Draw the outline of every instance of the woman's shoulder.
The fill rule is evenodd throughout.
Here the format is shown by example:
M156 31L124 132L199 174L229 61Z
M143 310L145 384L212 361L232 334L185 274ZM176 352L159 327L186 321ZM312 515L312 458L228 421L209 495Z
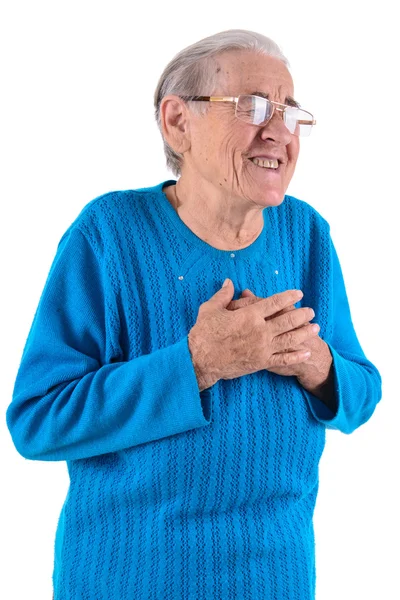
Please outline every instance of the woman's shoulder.
M79 230L97 251L101 255L107 247L110 252L115 253L121 245L133 243L137 236L138 229L145 227L149 220L149 214L151 210L149 206L151 198L157 194L163 184L159 184L155 186L133 189L120 189L108 191L95 197L85 204L72 222L64 232L60 242L74 230Z
M163 181L157 185L132 189L121 189L109 191L97 196L85 204L76 218L76 222L84 221L96 215L98 219L107 217L110 212L114 214L118 213L118 209L123 210L134 205L136 209L151 197L160 193L163 187L167 182Z
M286 211L291 213L293 217L301 218L307 222L321 228L329 228L329 223L319 211L313 206L310 203L295 196L286 194L284 201L281 206L286 205Z

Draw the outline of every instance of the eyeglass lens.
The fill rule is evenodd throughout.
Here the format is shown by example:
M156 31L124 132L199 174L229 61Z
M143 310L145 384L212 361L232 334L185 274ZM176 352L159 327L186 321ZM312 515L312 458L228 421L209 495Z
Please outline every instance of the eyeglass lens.
M249 95L240 95L236 107L236 116L242 120L257 125L263 125L267 123L271 117L273 105L266 99L261 97ZM298 108L288 106L283 114L285 124L291 133L300 136L310 136L312 125L301 122L312 120L312 115L306 111Z

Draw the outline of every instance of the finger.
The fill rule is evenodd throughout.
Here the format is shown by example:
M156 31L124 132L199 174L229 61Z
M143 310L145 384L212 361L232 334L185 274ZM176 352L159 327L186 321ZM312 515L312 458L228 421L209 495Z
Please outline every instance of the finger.
M292 310L296 310L294 305L292 305L290 306L285 308L280 311L269 317L266 317L265 320L266 321L270 320L276 317L286 313Z
M237 310L237 309L246 307L259 301L260 300L256 297L242 297L244 298L240 298L237 300L233 300L228 304L226 308L229 310Z
M276 353L271 356L273 363L271 366L272 369L276 367L289 367L296 364L304 362L309 359L309 355L303 350L299 351L291 351L284 353Z
M313 332L312 327L314 326L310 324L309 325L293 330L275 337L272 341L272 344L275 352L290 351L297 349L300 345L304 344L314 337L317 336L318 332Z
M302 351L306 352L311 350L310 346L306 343L300 343L296 347L288 348L281 351L283 352Z
M283 309L292 305L299 301L299 290L294 289L292 290L287 290L273 295L259 301L248 307L248 311L254 311L256 314L265 318L275 314Z
M247 287L244 291L243 289L242 296L245 297L256 297L254 293L250 290Z
M273 335L276 336L289 332L295 329L306 329L303 325L308 325L310 320L314 319L314 312L310 307L305 307L289 311L270 320L270 325ZM257 309L257 306L253 307Z
M252 293L248 295L244 295L247 290L242 291L242 297L237 300L233 300L225 307L229 310L235 310L249 306L254 303L260 301L265 300L265 298L259 297ZM269 319L280 315L292 310L295 310L295 306L292 305L287 307L276 313L270 317L266 317L265 320L269 320Z
M291 306L286 307L274 315L277 316L281 316L279 315L284 314L293 310L297 310L295 306L293 305L289 305Z

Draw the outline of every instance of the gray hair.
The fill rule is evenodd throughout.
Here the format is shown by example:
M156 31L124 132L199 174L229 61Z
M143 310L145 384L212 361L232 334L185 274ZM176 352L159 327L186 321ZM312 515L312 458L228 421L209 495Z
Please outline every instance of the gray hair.
M168 144L164 138L161 125L160 106L163 97L169 94L175 94L180 96L201 95L205 94L212 95L217 86L219 78L217 64L213 57L226 51L247 50L257 53L278 58L289 68L290 64L277 44L271 39L259 33L240 29L230 29L202 39L182 50L168 63L159 79L154 95L155 118L163 140L167 166L175 176L180 176L183 155L174 151ZM209 109L210 105L206 103L190 102L191 111L198 115L204 115Z

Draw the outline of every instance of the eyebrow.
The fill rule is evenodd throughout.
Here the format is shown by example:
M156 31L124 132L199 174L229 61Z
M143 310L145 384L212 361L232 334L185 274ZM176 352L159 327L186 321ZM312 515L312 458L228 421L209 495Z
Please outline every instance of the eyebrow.
M289 96L288 95L285 99L285 104L289 105L290 106L294 106L298 108L302 107L301 106L293 97ZM251 92L251 95L254 95L269 99L269 94L264 93L259 91L254 91L256 92Z

